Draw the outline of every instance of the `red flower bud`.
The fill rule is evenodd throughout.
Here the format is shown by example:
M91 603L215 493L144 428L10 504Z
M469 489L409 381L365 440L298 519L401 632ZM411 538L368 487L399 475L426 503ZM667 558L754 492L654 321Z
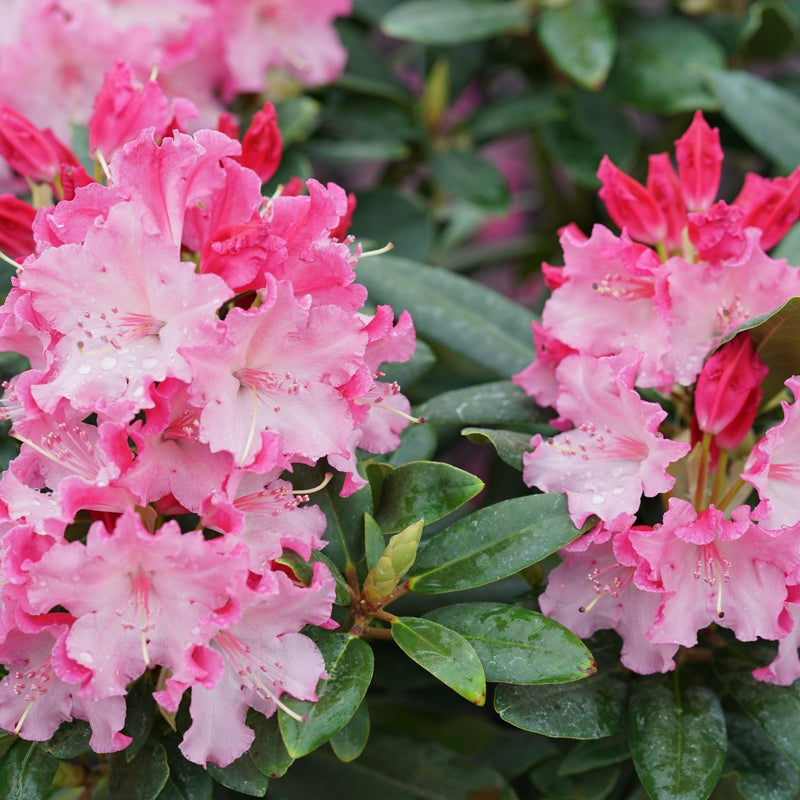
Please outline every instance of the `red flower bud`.
M610 216L620 228L625 228L632 239L649 244L653 244L663 241L667 233L667 221L661 209L650 191L634 179L617 168L608 157L604 156L600 164L597 174L603 185L599 193L605 204Z
M57 176L62 162L78 165L78 160L72 152L55 137L49 129L40 129L24 116L5 104L0 104L0 155L6 160L13 170L37 183L50 182Z
M697 380L695 394L695 417L700 430L714 435L716 443L722 448L732 450L740 443L751 427L756 415L762 392L760 385L768 371L768 367L762 362L754 348L749 333L744 332L722 346L707 359Z
M686 208L682 198L680 182L668 154L661 153L649 156L649 166L647 180L647 188L664 214L667 226L667 231L665 243L669 250L679 250L682 245L682 232L686 224Z
M697 111L688 130L675 142L679 176L683 198L687 209L691 211L702 211L709 207L716 198L719 186L723 156L717 128L711 129L700 111Z
M267 101L262 109L254 115L250 126L242 139L242 152L241 161L242 165L255 171L261 179L262 183L268 181L275 172L280 162L282 154L282 143L281 136L277 123L277 117L273 104Z
M747 173L742 190L732 204L744 210L743 227L756 227L762 229L761 246L767 251L782 238L800 215L800 166L790 176L768 179L753 173Z
M31 205L10 194L2 194L0 198L0 251L18 262L34 252L35 244L32 230L32 226L36 211Z

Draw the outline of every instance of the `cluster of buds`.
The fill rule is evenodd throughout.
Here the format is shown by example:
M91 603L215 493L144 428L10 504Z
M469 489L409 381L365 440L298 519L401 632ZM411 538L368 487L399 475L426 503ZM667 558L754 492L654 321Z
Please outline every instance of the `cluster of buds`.
M343 232L353 205L339 186L307 181L306 192L262 197L262 183L281 155L272 106L265 108L241 143L217 129L189 134L168 126L180 113L180 104L169 105L156 86L136 84L121 63L107 77L89 130L101 182L88 176L71 157L50 160L42 147L25 152L25 136L2 140L11 165L34 184L47 186L61 201L40 208L28 230L29 245L12 251L21 261L0 315L0 348L27 355L31 367L6 384L1 408L22 448L0 480L0 661L8 671L0 683L0 727L31 740L47 740L62 722L75 718L89 721L94 752L114 752L125 747L126 694L132 681L152 670L164 714L174 714L189 691L191 721L180 748L193 763L227 765L246 751L255 736L244 720L250 707L268 716L283 705L282 694L310 701L326 669L316 644L300 631L307 625L332 627L333 577L317 555L324 544L325 515L285 479L295 465L325 464L344 473L343 495L366 484L357 467L357 448L382 453L396 448L410 408L396 384L381 381L380 363L409 359L415 345L411 319L384 306L364 314L366 291L354 278L359 249ZM67 170L81 177L65 188ZM21 130L38 131L25 120Z
M787 178L766 179L750 174L734 202L716 201L723 159L718 134L698 112L686 133L676 143L677 173L667 153L651 156L646 186L636 182L605 158L600 167L601 195L621 236L598 224L587 239L572 225L562 231L564 267L543 267L552 293L533 332L538 358L514 380L540 403L555 408L557 434L547 439L537 435L523 461L525 483L548 492L566 492L570 515L577 526L598 523L562 552L562 563L553 570L540 601L542 610L585 638L601 628L615 629L623 639L622 662L635 672L646 673L673 670L679 648L696 646L699 633L714 625L730 629L739 640L778 640L778 658L755 671L755 677L787 685L800 676L800 499L797 449L800 377L770 375L785 381L796 402L783 401L784 421L767 428L778 398L762 396L769 365L762 361L754 318L773 312L800 292L798 270L765 254L787 232L800 213L800 168ZM660 507L642 501L660 496Z

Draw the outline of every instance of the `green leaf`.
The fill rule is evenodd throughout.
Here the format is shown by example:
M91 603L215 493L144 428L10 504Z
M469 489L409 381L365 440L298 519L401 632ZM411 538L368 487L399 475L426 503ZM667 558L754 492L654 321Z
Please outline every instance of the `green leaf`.
M800 100L793 94L749 72L718 69L710 72L710 83L720 102L722 114L754 148L773 161L781 171L790 172L800 163Z
M557 683L578 680L594 673L595 665L590 652L577 637L557 622L524 607L488 602L475 602L442 607L425 614L425 618L439 623L461 634L472 646L482 662L487 681L520 684Z
M417 199L386 188L379 188L369 192L359 192L350 232L360 239L367 238L374 240L380 248L391 241L395 255L422 261L427 257L434 239L434 226L427 208Z
M767 58L774 61L790 53L798 43L798 19L782 0L759 0L751 5L748 11L746 24L742 29L739 39L740 48L748 59L758 59Z
M385 458L385 463L393 467L397 467L416 461L430 460L436 452L438 445L438 439L436 431L433 425L423 423L409 426L401 435L401 442L398 448Z
M800 774L789 759L782 754L755 723L743 714L732 712L726 714L726 725L728 733L728 749L723 774L736 773L739 791L746 800L794 800L800 790Z
M281 709L278 713L279 724L287 751L294 759L303 756L327 741L351 719L363 699L372 677L374 659L371 648L363 641L347 634L329 633L320 631L315 638L325 661L328 678L321 681L317 688L318 701L312 703L288 698L285 703L295 714L305 718L299 721Z
M415 412L423 417L426 421L437 424L490 425L533 423L540 423L544 421L544 417L531 398L519 387L507 379L463 388L441 393L415 408Z
M492 444L501 460L513 468L522 471L523 467L523 454L531 449L531 435L527 433L521 433L513 431L469 427L462 430L462 434L474 442L480 444L488 443Z
M58 759L46 752L39 743L21 739L17 739L6 752L0 761L0 796L7 800L41 800L48 795L59 764Z
M380 527L370 514L365 514L365 549L366 561L368 569L373 570L385 548L385 541L383 533Z
M305 152L311 157L323 160L348 163L353 162L399 160L405 160L410 154L410 148L403 140L387 139L367 139L349 138L345 139L321 138L315 138L307 143L304 147Z
M336 595L335 604L348 606L350 602L350 596L347 583L337 566L329 559L323 551L319 550L312 550L309 561L312 564L319 561L327 565L336 584Z
M718 699L710 689L701 686L679 687L676 676L646 676L633 684L629 706L629 737L634 766L643 785L653 800L703 800L710 796L720 776L725 757L727 742L724 714Z
M558 761L551 759L531 770L528 774L535 787L546 797L561 800L570 800L575 797L584 800L602 800L610 794L617 782L621 770L614 766L601 767L591 773L583 773L575 775L564 775L560 772Z
M732 331L721 340L720 344L729 341L742 331L750 331L751 338L760 358L770 369L762 384L764 403L771 401L777 393L783 390L785 380L794 375L800 374L800 349L796 346L800 335L800 297L794 297L775 310L751 319Z
M428 163L434 180L451 196L493 213L502 214L507 212L510 202L510 193L507 181L495 166L474 151L452 149L435 153Z
M607 676L596 676L571 684L558 684L526 686L502 684L496 688L494 703L495 709L503 720L522 729L556 738L597 739L613 735L621 731L624 725L627 696L627 685L621 681Z
M306 140L316 128L320 111L321 105L317 100L305 95L300 95L275 105L277 120L284 148L292 143Z
M540 132L542 142L552 158L560 163L574 180L584 186L594 189L600 187L596 172L602 156L607 155L622 169L634 162L638 148L638 137L619 105L613 103L603 94L581 91L576 91L570 99L568 118L544 125Z
M670 114L698 109L712 109L718 107L717 98L706 86L707 75L713 70L725 68L725 53L720 44L695 23L679 17L668 17L662 14L657 16L631 16L623 19L619 33L619 51L606 87L621 100L652 112Z
M435 742L418 738L373 734L362 755L352 763L342 763L325 749L312 753L303 763L306 768L290 770L278 784L280 800L309 800L316 798L327 800L353 800L357 798L378 798L382 800L505 800L515 800L515 796L499 774L479 760L460 755Z
M90 750L89 743L91 736L91 727L86 721L77 719L62 723L49 741L42 743L42 748L58 759L72 759Z
M206 769L185 759L179 749L176 739L170 738L162 742L166 752L169 771L169 775L166 785L159 795L157 800L211 800L213 785L212 779Z
M559 775L570 775L591 772L600 768L620 763L630 758L629 736L625 733L597 740L585 740L576 745L561 762L558 769Z
M563 118L566 112L556 94L552 91L544 90L533 94L529 94L492 101L482 104L465 124L465 129L475 140L480 142L523 131Z
M435 593L473 588L506 577L527 567L574 540L582 532L572 524L567 512L566 497L561 494L535 494L501 502L481 509L457 521L438 533L424 545L419 553L410 578L410 585L413 590L425 593ZM591 518L583 528L587 529L592 525Z
M535 357L531 334L532 313L476 282L441 269L390 256L375 256L360 261L357 267L358 278L368 289L371 301L375 303L389 302L396 310L407 309L412 315L418 336L448 347L455 352L505 378L529 365Z
M386 35L423 44L450 45L487 39L509 32L524 31L529 23L528 13L518 4L504 2L472 3L455 0L415 0L393 8L381 21L380 28Z
M550 57L559 68L584 88L596 89L605 81L613 62L617 44L612 18L600 0L570 0L566 3L544 6L538 24L538 34L541 42Z
M483 669L477 653L463 636L431 620L411 617L395 617L391 624L392 635L395 642L410 658L463 697L478 706L483 706L486 698L486 687Z
M207 766L209 774L213 779L227 788L250 796L263 797L266 793L269 781L255 765L249 754L245 753L223 769L210 762Z
M156 800L169 779L169 770L165 748L162 744L150 738L143 745L135 758L129 761L121 754L115 754L110 758L111 768L109 780L109 789L112 797L123 797L127 800Z
M247 719L248 726L252 728L255 734L255 738L248 752L250 758L257 769L268 778L278 778L285 774L294 761L287 751L280 732L277 716L273 715L268 718L250 708Z
M121 732L131 737L132 741L123 752L127 762L133 761L143 748L152 730L157 712L157 705L152 693L155 689L151 675L145 674L132 685L127 694L125 725Z
M418 338L414 354L408 362L390 362L383 364L380 368L384 375L383 380L388 382L395 381L404 388L413 383L430 370L437 360L430 346Z
M479 493L484 487L484 482L470 473L442 462L423 461L405 464L389 472L384 479L378 496L375 501L375 518L384 532L398 531L421 519L427 524L440 519L460 507ZM369 466L368 475L372 472Z
M362 701L356 712L349 722L332 737L330 741L333 751L342 762L350 762L359 757L367 743L370 731L370 721L368 708L366 702Z
M327 517L326 537L328 544L325 549L325 554L343 574L349 569L353 569L364 559L364 536L363 527L364 513L372 511L370 491L368 485L348 497L340 497L343 480L343 475L335 475L333 479L320 490L313 493L314 503L320 507ZM308 467L301 465L293 465L292 482L296 489L307 490L321 484L325 478L325 470L321 467Z
M787 756L796 767L800 769L800 739L796 733L800 728L800 681L786 687L756 680L751 674L755 664L738 656L726 653L717 655L712 663L719 678L737 703L783 754Z

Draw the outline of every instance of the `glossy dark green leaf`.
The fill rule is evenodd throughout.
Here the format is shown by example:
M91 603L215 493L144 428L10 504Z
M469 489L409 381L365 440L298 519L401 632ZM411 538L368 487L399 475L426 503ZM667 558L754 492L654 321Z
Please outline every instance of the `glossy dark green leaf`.
M602 767L618 764L630 758L629 738L626 732L617 735L597 740L587 740L579 742L563 759L559 765L558 770L559 775L571 775L592 772Z
M487 140L522 131L563 118L566 113L562 104L554 92L545 90L540 92L502 99L482 104L465 124L465 128L474 139L480 141Z
M615 786L620 774L620 767L610 766L601 767L590 773L563 775L559 770L558 760L552 759L533 768L528 774L535 787L541 792L541 796L558 800L571 800L576 797L582 800L602 800L609 795Z
M748 72L718 69L710 73L710 82L719 99L722 113L752 146L773 161L779 169L787 173L800 164L800 127L800 100L793 94L760 77Z
M555 683L574 681L594 673L595 665L590 652L577 637L557 622L523 607L489 602L475 602L442 607L425 614L425 618L433 620L461 634L475 649L483 665L487 681L520 684Z
M206 769L185 759L179 749L177 740L171 738L162 742L166 752L169 771L168 781L159 795L157 800L211 800L213 783L212 779Z
M126 702L126 710L125 725L122 732L133 739L123 752L127 761L131 762L139 753L147 741L154 724L157 712L157 705L153 697L154 685L153 680L150 674L145 674L134 683L128 691Z
M375 567L385 547L385 539L380 527L371 515L365 514L365 551L367 567L371 570Z
M483 508L457 521L438 533L424 544L419 553L410 577L411 588L418 592L435 593L473 588L506 577L527 567L574 540L582 532L573 525L568 515L565 496L561 494L539 494L512 499Z
M311 564L320 561L326 565L330 571L336 584L336 594L335 603L339 605L349 605L350 601L350 595L348 590L348 586L338 567L327 557L324 551L318 550L312 550L309 560Z
M415 412L431 423L442 424L452 423L464 425L499 425L511 423L542 423L545 417L532 399L524 391L509 380L503 380L463 388L441 393L415 408Z
M532 313L495 292L468 279L441 269L390 256L377 256L360 260L357 269L358 278L368 288L373 303L391 303L395 309L407 309L412 315L418 336L443 345L505 379L529 365L535 357L531 335Z
M47 742L42 743L42 748L57 758L62 759L74 758L85 753L89 750L89 741L91 737L91 728L86 721L76 719L68 722L64 722Z
M391 242L396 255L414 260L424 261L428 254L434 238L434 226L428 210L417 199L386 188L379 188L369 192L359 193L350 231L359 239L372 239L379 248Z
M474 151L452 149L435 153L429 163L432 176L442 189L453 197L494 213L501 214L506 212L510 203L510 193L507 181L494 165Z
M544 6L538 24L539 39L549 56L558 67L580 85L590 89L596 89L604 82L612 65L617 45L617 41L612 18L601 0L568 0L568 2Z
M344 762L349 762L359 757L367 743L370 731L370 721L368 708L365 701L362 701L356 712L346 725L331 737L330 744L337 757Z
M735 701L776 746L796 767L800 769L800 738L796 735L800 727L800 681L786 687L756 680L751 673L756 664L732 654L725 654L714 658L713 665L716 673Z
M487 39L512 31L524 31L529 22L529 14L520 6L512 3L494 2L477 4L455 0L413 0L395 7L381 21L381 29L386 35L423 44L450 45Z
M634 766L643 785L653 800L703 800L710 796L720 776L725 757L727 742L725 720L721 705L713 691L703 686L679 687L675 676L645 676L633 684L629 705L629 737Z
M726 713L726 724L728 735L728 747L723 774L734 773L737 777L739 793L747 800L794 800L800 791L800 774L790 760L778 750L761 729L751 720L742 713Z
M286 749L279 727L277 716L273 715L268 718L252 709L248 712L247 725L252 728L255 734L255 738L248 752L250 758L257 769L267 778L277 778L285 774L294 761Z
M438 743L420 738L373 734L362 755L351 763L342 763L327 749L318 750L303 760L304 769L291 769L285 777L274 784L279 800L353 800L357 798L375 798L379 800L505 800L515 800L516 796L500 775L480 760L457 754Z
M320 632L316 638L325 661L328 678L321 681L317 688L318 701L314 702L287 699L286 704L294 713L304 718L300 722L282 710L278 712L279 725L288 753L294 758L298 758L312 751L328 740L351 719L363 699L372 677L374 659L371 648L364 641L346 634Z
M430 460L436 452L438 445L438 436L433 425L423 423L409 426L402 434L400 446L386 458L384 462L395 468L414 461Z
M482 444L488 443L493 445L499 457L507 464L513 468L522 471L523 467L523 454L531 450L531 434L512 431L483 428L469 427L462 430L462 434L475 443Z
M257 768L247 752L223 769L211 763L207 765L208 772L213 779L227 788L249 796L261 797L265 796L269 782L267 777Z
M141 748L135 758L129 761L122 754L115 754L111 759L111 769L109 779L109 789L112 797L123 797L127 800L155 800L164 788L169 778L169 769L166 752L162 744L150 738Z
M621 731L625 723L627 696L627 685L621 681L607 676L595 676L575 683L525 686L502 684L496 688L494 703L495 709L503 720L519 728L557 738L597 739L613 735Z
M684 18L659 15L650 17L631 15L621 21L618 54L607 83L608 89L621 100L652 112L669 114L698 109L712 109L718 106L717 98L707 86L707 77L711 71L725 67L725 54L721 45L698 25Z
M392 470L383 481L379 498L375 503L375 517L384 533L398 531L421 519L427 524L446 516L477 495L484 487L484 482L470 473L442 462L423 461L406 464Z
M382 380L387 382L396 381L403 389L417 380L431 369L435 363L436 359L431 347L419 338L416 343L416 349L411 359L406 362L392 362L381 365L381 370L384 374Z
M767 58L775 60L791 52L797 43L800 22L785 2L778 0L759 0L751 4L748 10L747 19L739 38L740 49L748 59L760 59Z
M343 479L341 475L336 476L320 490L313 493L313 502L325 513L327 520L325 537L328 543L325 549L326 556L344 573L349 569L353 569L364 558L364 538L363 525L364 513L372 511L369 487L364 488L347 497L340 497ZM307 490L318 486L324 481L326 470L321 467L308 467L301 465L293 465L292 482L296 489Z
M623 170L635 161L639 143L629 120L618 105L611 102L605 94L577 90L571 97L566 118L542 126L540 133L542 143L552 158L563 166L574 180L584 186L594 189L600 187L596 175L598 166L603 156L607 155Z
M345 139L321 138L316 138L309 141L304 148L310 156L322 160L347 163L352 162L399 160L407 158L411 152L409 146L401 140L391 139L365 139L349 138Z
M318 101L306 95L299 95L276 105L277 122L281 133L282 142L284 147L294 142L306 140L316 127L321 107Z
M391 628L394 641L410 658L452 689L475 705L483 706L486 696L486 683L480 659L474 649L464 637L444 626L427 619L408 617L397 617L392 620Z
M59 761L43 749L39 743L17 739L0 759L0 796L7 800L41 800L47 796L58 768Z
M769 402L777 393L783 389L785 380L794 375L800 374L800 350L797 346L797 342L800 337L800 296L791 299L776 310L752 319L737 328L724 338L721 343L730 340L739 332L749 331L751 338L761 360L769 367L769 371L762 384L764 402Z

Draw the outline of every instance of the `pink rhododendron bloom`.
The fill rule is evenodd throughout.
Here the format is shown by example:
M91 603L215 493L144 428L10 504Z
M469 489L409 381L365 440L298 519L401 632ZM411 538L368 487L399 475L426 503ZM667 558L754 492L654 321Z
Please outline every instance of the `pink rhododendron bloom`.
M253 117L250 125L242 139L242 148L241 163L246 167L252 170L265 182L269 180L275 172L281 159L282 151L282 143L281 134L277 124L277 117L273 103L267 102Z
M682 243L682 232L686 225L686 209L682 196L680 181L667 152L649 156L646 189L655 200L666 220L667 229L664 241L668 251L680 250Z
M662 593L662 601L647 637L654 643L675 643L690 647L697 643L697 631L714 622L733 630L740 641L752 641L757 638L780 639L790 631L791 623L787 603L786 578L800 566L800 552L797 547L797 531L793 529L781 534L765 531L750 520L750 508L742 505L734 510L729 521L713 505L699 513L686 501L672 497L662 526L651 532L631 531L630 538L633 549L642 559L636 574L637 585L646 590Z
M784 418L781 422L767 430L765 436L754 446L741 477L757 489L760 501L754 513L760 524L769 529L777 529L796 525L800 520L800 504L797 499L798 486L800 486L800 406L796 401L800 393L800 377L794 376L785 383L796 398L794 403L782 402Z
M780 241L800 215L800 166L792 174L787 177L768 179L753 173L747 174L742 188L733 204L744 211L743 227L758 227L762 231L761 246L767 250Z
M637 512L642 495L652 496L669 490L675 479L665 470L669 464L687 453L688 445L666 439L657 431L666 414L657 403L644 402L632 387L641 358L633 351L626 351L618 356L597 359L581 354L566 357L555 371L560 387L557 409L563 417L572 421L575 428L546 440L537 434L532 440L533 452L523 455L525 483L547 491L564 491L567 495L569 510L574 523L579 527L592 513L607 522L620 514Z

